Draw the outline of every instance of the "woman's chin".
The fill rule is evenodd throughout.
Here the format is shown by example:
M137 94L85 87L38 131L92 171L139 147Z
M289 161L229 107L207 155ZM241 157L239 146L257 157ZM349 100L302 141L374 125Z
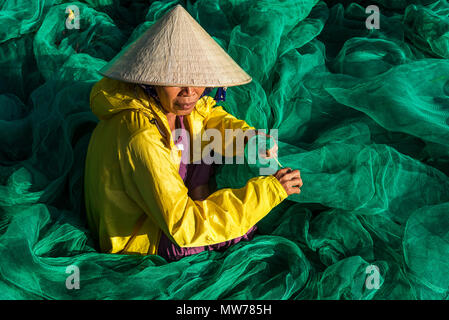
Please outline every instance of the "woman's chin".
M177 108L176 111L176 115L181 116L190 114L193 110L195 106L196 105L192 105L187 108Z

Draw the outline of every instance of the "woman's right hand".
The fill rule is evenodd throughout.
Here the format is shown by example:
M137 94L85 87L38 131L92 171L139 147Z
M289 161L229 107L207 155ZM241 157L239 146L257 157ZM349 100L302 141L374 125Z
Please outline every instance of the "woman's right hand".
M300 176L300 172L301 171L297 170L292 171L291 168L285 168L278 170L274 175L279 181L286 191L288 195L294 194L298 194L301 192L300 188L303 184L302 180Z

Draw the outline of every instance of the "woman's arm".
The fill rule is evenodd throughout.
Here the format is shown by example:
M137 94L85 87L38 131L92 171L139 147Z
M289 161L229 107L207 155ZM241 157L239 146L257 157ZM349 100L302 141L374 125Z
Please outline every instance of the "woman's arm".
M178 173L178 168L171 158L169 150L163 146L161 142L154 138L149 131L144 131L133 137L129 143L123 147L120 163L124 182L127 192L136 202L159 226L165 233L181 247L200 246L208 245L222 242L242 236L274 207L286 198L288 194L277 178L273 176L257 177L250 179L244 188L232 189L228 188L219 190L210 195L207 199L194 201L188 195L188 190Z
M205 106L201 110L205 112L205 118L203 122L204 128L205 130L212 129L218 130L221 136L222 142L222 155L228 155L226 152L228 148L233 147L227 151L233 156L243 155L244 150L237 150L237 139L241 139L243 142L243 146L246 145L247 141L256 134L257 130L253 127L249 125L246 121L238 119L234 116L224 110L222 106L216 106L215 100L209 97L205 102ZM231 131L234 131L231 139L226 137L231 137Z
M237 118L224 110L222 106L211 106L209 112L204 121L205 128L208 129L212 128L217 129L222 132L226 129L232 129L237 130L239 129L245 131L249 129L255 129L255 128L246 123L244 120L237 119Z

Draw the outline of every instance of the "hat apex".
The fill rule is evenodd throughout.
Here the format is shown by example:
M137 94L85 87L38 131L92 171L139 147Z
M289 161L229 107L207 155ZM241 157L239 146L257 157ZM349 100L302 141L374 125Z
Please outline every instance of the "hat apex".
M155 23L137 39L124 49L105 66L100 70L101 74L107 77L127 82L152 85L169 86L225 87L241 85L251 82L252 78L233 60L181 5L177 5Z

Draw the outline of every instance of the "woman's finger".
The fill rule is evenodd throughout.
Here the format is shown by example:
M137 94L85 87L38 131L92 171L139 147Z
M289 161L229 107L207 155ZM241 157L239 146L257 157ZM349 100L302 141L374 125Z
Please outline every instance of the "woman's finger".
M301 191L299 187L287 187L290 194L299 194Z
M270 158L268 159L275 157L277 157L277 150L272 148L273 149L271 149L266 152L266 156L263 158Z
M279 170L275 173L275 177L279 180L282 179L283 176L290 170L292 169L288 167L286 168L284 168Z
M300 171L296 169L297 170L294 170L285 174L283 177L285 179L290 180L296 178L301 178L300 173Z
M301 187L303 185L302 180L301 178L296 178L289 180L287 183L287 185L294 187L296 186Z

